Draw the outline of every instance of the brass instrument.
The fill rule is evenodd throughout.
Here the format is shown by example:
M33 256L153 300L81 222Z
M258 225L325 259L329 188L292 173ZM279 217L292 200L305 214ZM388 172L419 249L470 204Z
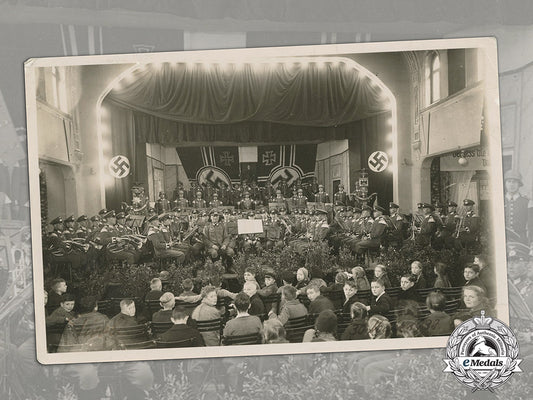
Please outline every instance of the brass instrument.
M70 248L70 249L74 248L80 251L82 251L86 253L89 249L90 245L79 239L74 239L70 240L65 240L62 242L66 245L67 249Z
M463 229L465 217L466 217L466 213L465 213L459 218L459 222L460 223L456 224L456 228L455 232L453 236L455 238L459 238L460 234L464 229Z

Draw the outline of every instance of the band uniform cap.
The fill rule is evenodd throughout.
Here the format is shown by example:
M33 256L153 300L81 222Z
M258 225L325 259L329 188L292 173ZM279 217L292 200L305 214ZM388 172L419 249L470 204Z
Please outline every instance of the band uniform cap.
M457 203L456 203L452 201L448 201L447 205L449 206L447 207L456 207L458 206Z
M174 300L175 296L170 292L166 292L160 297L159 301L163 304L165 304L173 300Z
M59 224L63 224L63 220L62 217L59 216L57 217L53 220L51 222L52 225Z
M427 208L433 211L434 211L435 207L432 204L428 203L420 203L422 204L421 208Z
M320 184L319 183L318 188L324 188L324 185Z
M160 272L159 279L163 282L168 282L170 279L170 275L169 271L164 270Z
M385 211L386 210L382 207L378 205L377 204L374 208L374 211L378 211L384 213Z
M75 219L73 215L71 215L63 221L66 223L71 222L75 222Z
M417 208L419 209L423 208L424 203L417 203Z
M463 204L465 206L470 206L475 205L475 202L473 200L469 199L464 199Z
M101 216L103 216L108 213L108 211L105 207L104 209L101 209L98 214Z
M264 270L264 277L267 278L271 278L275 279L276 277L275 271L273 269L269 268L268 268Z
M114 210L110 210L112 211L109 211L103 215L101 216L104 218L116 217L114 216L116 215Z
M392 208L399 209L399 205L396 204L392 202L390 202L389 205L389 209Z
M93 222L100 221L101 219L99 215L95 215L93 216L89 219Z
M118 212L120 213L116 214L116 218L119 219L124 219L126 216L127 215L123 212Z
M528 246L522 243L518 242L511 242L507 244L507 258L510 260L528 260L529 256L529 250Z
M504 175L504 181L508 180L509 179L514 179L518 181L519 181L519 185L520 187L523 186L523 182L521 173L519 171L513 170L508 170Z
M87 215L82 215L78 217L76 221L79 222L87 221L88 219Z

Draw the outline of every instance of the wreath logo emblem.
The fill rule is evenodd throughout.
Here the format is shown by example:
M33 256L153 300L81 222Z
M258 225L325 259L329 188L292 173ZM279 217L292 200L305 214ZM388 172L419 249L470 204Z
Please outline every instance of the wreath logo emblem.
M481 311L481 318L475 317L464 322L457 327L449 338L447 345L447 358L443 360L446 364L444 371L453 373L458 380L472 389L472 393L478 390L488 390L494 393L494 389L506 382L513 373L522 372L519 366L521 360L517 358L519 353L519 346L513 332L502 322L496 319L485 316L485 311Z

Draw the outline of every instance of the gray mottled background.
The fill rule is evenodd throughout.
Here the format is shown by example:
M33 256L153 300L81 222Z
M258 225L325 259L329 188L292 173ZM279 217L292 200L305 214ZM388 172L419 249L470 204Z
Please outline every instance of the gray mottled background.
M527 155L520 158L518 147L532 138L527 116L533 93L528 90L529 65L533 60L533 1L461 0L439 1L417 0L329 0L187 0L0 0L0 139L0 157L12 183L4 175L0 176L0 309L0 399L91 399L146 398L134 387L155 384L146 396L153 399L224 398L234 399L257 398L319 399L341 398L528 398L531 374L516 375L496 393L470 393L450 375L442 373L444 350L397 351L327 355L260 357L191 361L157 361L146 363L123 363L78 367L43 367L35 359L28 218L23 63L29 57L122 53L239 47L251 47L485 36L498 37L502 101L509 116L504 118L503 135L512 142L516 165L527 178L526 191L531 190L531 170Z

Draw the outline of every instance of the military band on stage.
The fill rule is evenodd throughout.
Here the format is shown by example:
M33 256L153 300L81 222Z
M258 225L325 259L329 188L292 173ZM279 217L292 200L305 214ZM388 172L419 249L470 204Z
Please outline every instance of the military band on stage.
M346 193L342 183L332 197L314 180L312 185L294 185L292 197L285 196L290 191L285 182L280 182L276 189L269 181L264 187L235 185L231 190L225 185L215 189L209 184L202 188L194 182L187 192L179 182L173 200L168 200L164 192L160 193L154 207L150 207L138 185L132 189L133 199L131 204L123 203L121 211L102 209L97 215L89 217L85 215L54 218L50 224L52 228L43 241L45 259L51 262L67 262L75 266L93 268L111 262L125 262L132 264L162 260L182 263L197 259L223 259L229 267L236 252L260 252L265 250L280 249L288 245L302 253L316 242L327 242L337 253L341 247L348 248L356 257L363 258L370 252L377 252L384 247L401 247L405 241L411 240L419 246L462 248L475 245L479 238L480 220L473 210L474 202L468 199L463 200L464 214L458 215L456 202L448 201L446 205L419 203L416 213L406 215L402 213L400 205L390 202L387 209L375 204L368 204L356 196ZM239 234L237 220L262 220L262 232ZM317 190L311 196L304 194L313 188Z

